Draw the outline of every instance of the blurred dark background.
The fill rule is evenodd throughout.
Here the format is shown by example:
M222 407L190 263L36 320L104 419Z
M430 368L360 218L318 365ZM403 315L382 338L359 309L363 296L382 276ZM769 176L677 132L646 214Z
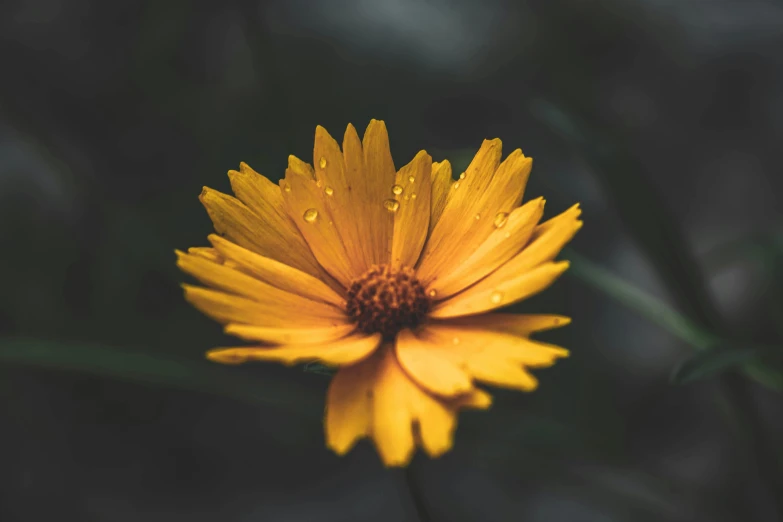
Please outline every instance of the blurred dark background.
M781 521L783 425L782 374L766 365L766 385L731 369L682 386L670 383L672 370L695 353L693 347L573 273L518 309L572 315L572 326L540 337L570 347L573 357L541 373L541 390L529 395L499 391L492 411L463 413L454 451L435 461L418 456L407 475L382 469L369 443L338 459L324 448L320 417L327 376L271 365L217 369L202 360L204 350L226 342L218 326L182 300L172 249L205 244L211 225L197 198L203 184L228 192L226 172L244 161L276 181L291 153L310 161L316 123L340 137L349 121L362 131L371 117L386 120L397 167L422 149L463 166L484 138L501 137L507 153L519 146L536 161L526 197L546 196L549 216L582 201L585 224L571 250L655 297L739 348L783 344L783 229L780 149L783 133L783 2L768 0L364 0L188 1L6 0L0 4L0 488L0 521L417 521L408 485L418 492L432 521L610 522L615 521Z

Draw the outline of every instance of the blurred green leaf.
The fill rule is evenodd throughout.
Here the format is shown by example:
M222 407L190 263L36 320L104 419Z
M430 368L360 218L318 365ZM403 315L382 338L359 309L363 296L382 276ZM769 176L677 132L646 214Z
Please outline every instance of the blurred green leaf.
M752 348L736 348L719 346L699 352L683 361L674 368L670 377L670 381L675 384L685 384L711 377L741 366L759 357L759 350Z
M121 350L108 346L73 344L27 338L0 338L0 363L15 364L86 373L152 385L222 396L251 403L258 403L284 409L301 417L318 418L322 410L322 400L293 381L265 377L261 379L244 375L233 369L206 362L154 355L141 352Z
M762 361L754 360L744 365L743 369L745 374L766 388L774 390L783 393L783 368L778 367L774 367Z
M696 379L700 372L710 375L717 375L727 370L741 366L743 373L763 386L776 391L783 391L783 369L749 356L721 352L717 347L727 345L722 338L700 327L696 323L657 299L596 264L583 257L571 249L566 248L563 255L572 262L570 269L567 273L598 290L608 295L661 327L701 352L675 369L672 377ZM700 361L705 366L698 370ZM714 360L709 354L714 351Z
M720 341L718 337L700 327L694 322L654 297L648 294L605 269L583 257L571 249L567 248L563 250L565 258L569 259L571 264L568 274L579 279L583 282L615 299L627 307L634 310L649 320L655 323L690 345L700 350L708 349Z

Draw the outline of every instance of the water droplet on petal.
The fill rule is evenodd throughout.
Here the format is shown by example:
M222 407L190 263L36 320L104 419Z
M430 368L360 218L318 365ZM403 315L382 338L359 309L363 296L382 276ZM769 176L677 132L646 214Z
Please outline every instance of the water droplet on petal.
M316 186L319 188L320 188L324 185L323 184L322 180L317 180L316 182Z
M324 169L326 167L327 163L327 162L326 158L322 156L319 161L319 165L321 169Z
M504 235L505 238L510 238L510 234L511 236L510 232L506 232Z
M434 289L430 289L432 290L429 290L428 294L431 298L435 298L437 295L437 291Z
M283 190L286 192L291 192L291 188L290 185L286 184L283 186Z
M498 304L502 301L503 297L503 293L498 291L493 291L490 297L490 301L494 304Z
M410 183L414 183L415 181L415 177L412 175L408 177L409 184Z
M401 204L397 201L393 199L388 199L383 202L384 209L385 208L391 212L395 212L399 209L400 205Z
M327 186L326 186L324 190L325 194L329 196L332 196L334 192L334 191L331 187Z
M504 212L499 212L495 217L493 222L495 227L499 228L503 227L506 223L508 218L508 213Z
M415 199L417 198L417 194L415 193L411 193L410 196L411 199Z
M403 199L406 201L410 200L409 199L409 194L408 196L407 194L403 196Z
M394 184L396 185L393 185L391 190L394 195L400 195L403 191L404 190L402 186L398 185Z
M317 220L318 216L318 211L314 208L310 208L304 211L303 218L304 220L309 223L313 223Z
M459 175L459 179L461 180L465 179L465 172L463 172Z
M459 188L460 184L460 182L458 181L456 182L452 185L453 190L454 189L455 189Z
M475 220L480 220L481 216L480 214L476 214L474 217Z

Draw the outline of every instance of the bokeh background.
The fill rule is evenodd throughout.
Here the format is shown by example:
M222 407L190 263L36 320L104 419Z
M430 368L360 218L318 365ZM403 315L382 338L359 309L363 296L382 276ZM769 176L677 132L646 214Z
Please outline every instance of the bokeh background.
M189 1L5 0L0 9L0 520L10 522L335 521L521 521L531 522L774 521L783 518L783 373L780 358L783 341L783 187L780 154L783 128L783 3L771 0L353 0ZM421 149L463 167L484 138L501 137L508 152L518 147L536 159L527 197L546 196L548 216L581 201L586 224L565 256L574 268L547 292L514 309L571 315L572 326L540 337L570 347L573 357L539 374L543 386L533 395L499 392L492 411L463 413L454 451L436 461L418 455L407 473L384 470L367 442L342 459L325 450L320 422L328 377L312 371L266 365L224 369L203 361L204 350L226 342L218 326L183 302L172 249L205 244L211 225L197 198L203 184L228 192L226 172L244 161L276 181L283 173L289 153L310 160L316 123L340 136L349 121L363 130L370 118L385 119L398 167Z

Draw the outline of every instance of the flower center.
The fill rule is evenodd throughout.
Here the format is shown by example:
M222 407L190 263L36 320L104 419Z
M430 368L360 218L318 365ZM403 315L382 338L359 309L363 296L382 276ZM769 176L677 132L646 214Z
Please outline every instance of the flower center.
M357 321L359 329L367 333L381 332L385 338L392 339L396 333L405 328L413 328L419 325L430 310L431 302L427 296L424 287L415 276L414 270L408 267L395 269L388 265L372 267L361 276L353 280L347 294L347 314Z

